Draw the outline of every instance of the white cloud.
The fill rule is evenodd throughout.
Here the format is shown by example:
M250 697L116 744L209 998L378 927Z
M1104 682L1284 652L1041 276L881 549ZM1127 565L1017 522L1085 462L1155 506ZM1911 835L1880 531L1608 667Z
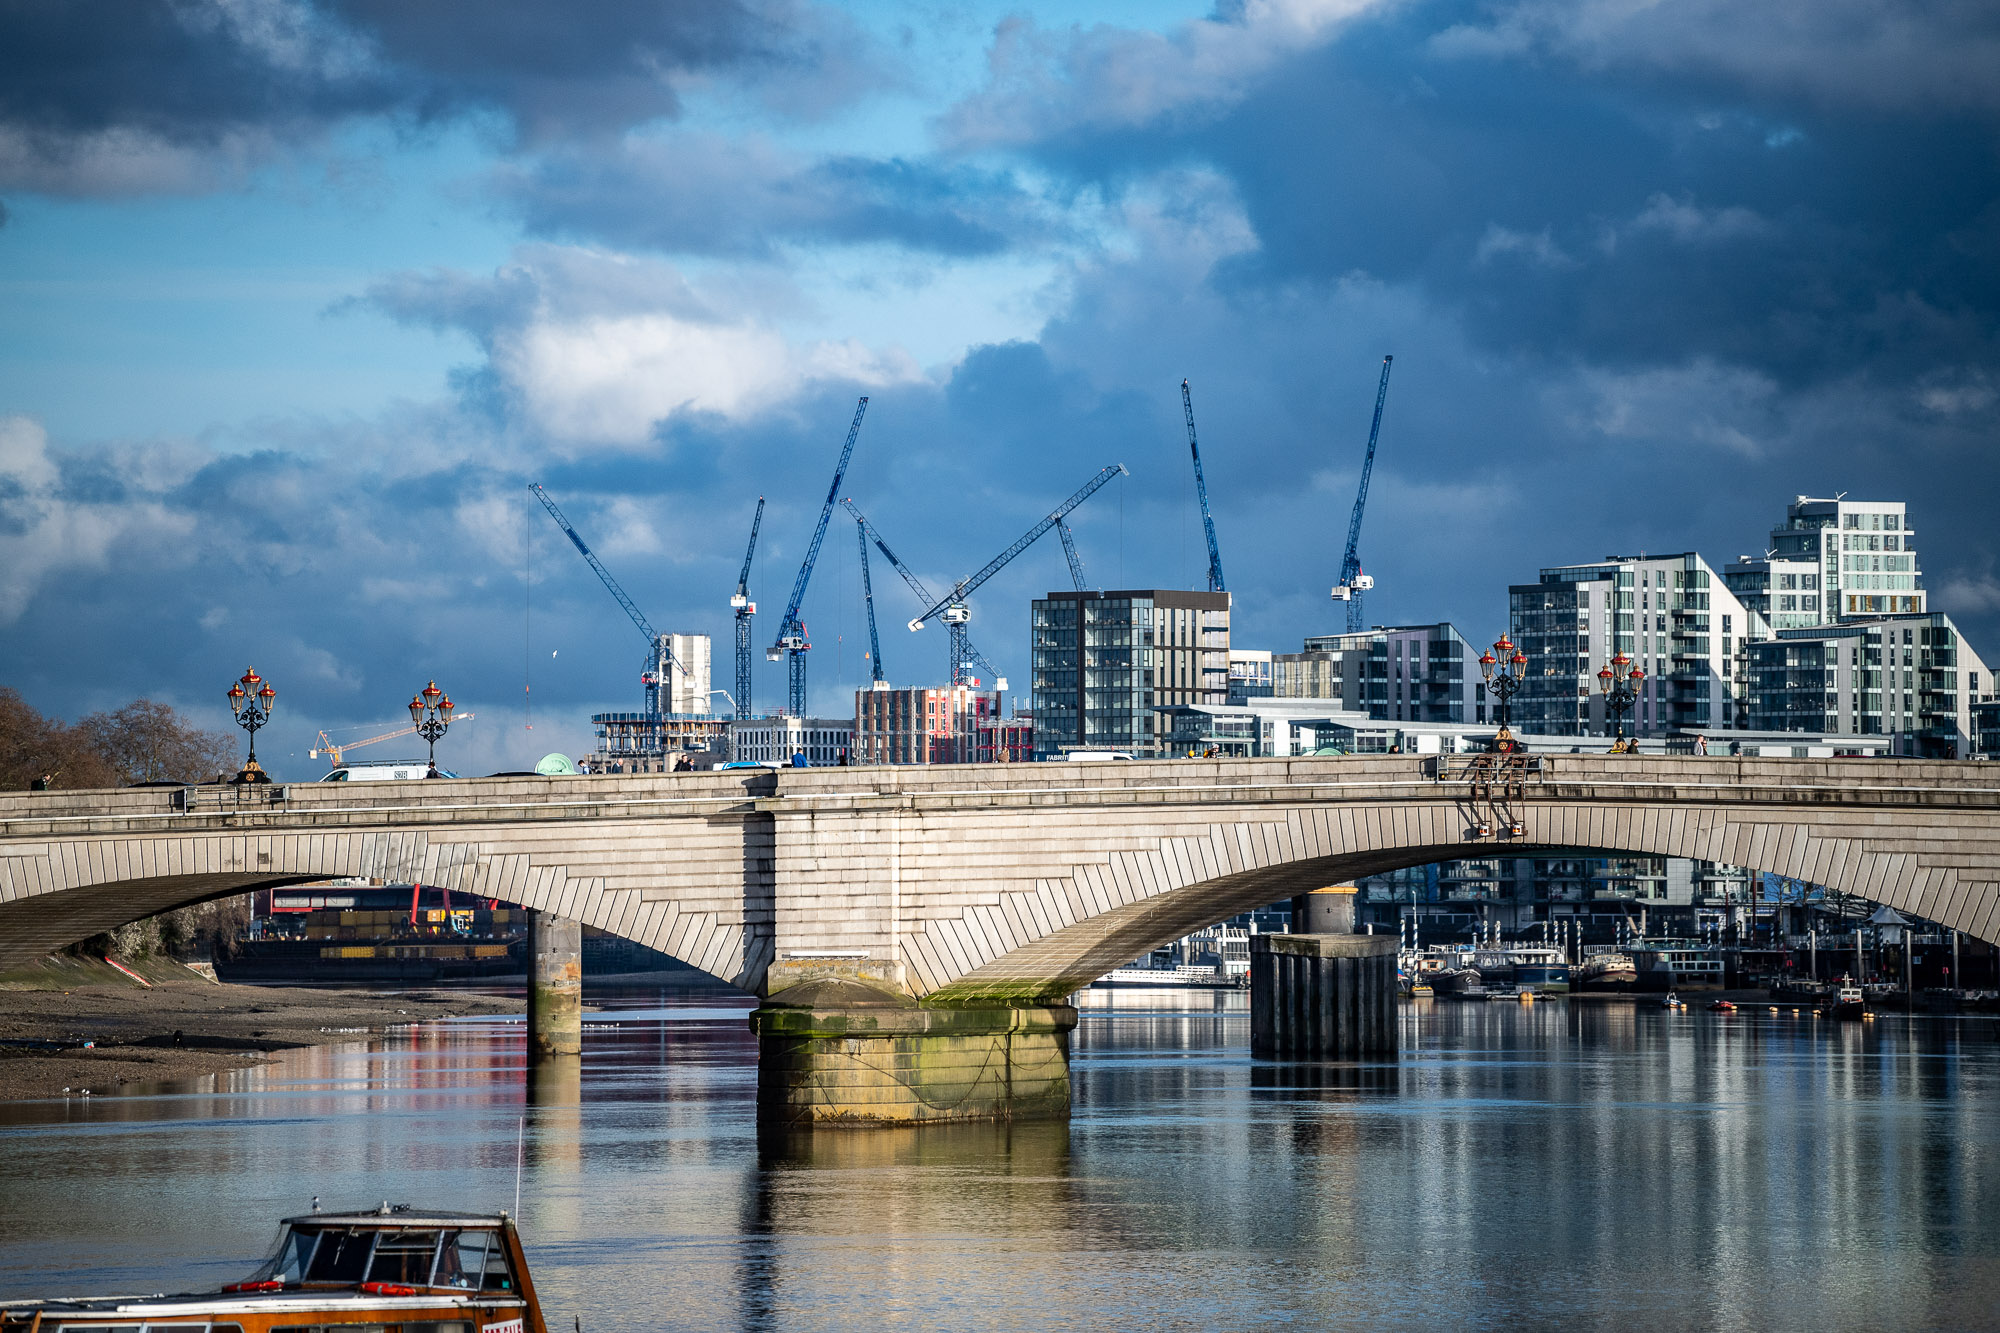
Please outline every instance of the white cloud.
M1781 401L1777 385L1763 374L1702 359L1684 366L1624 372L1587 367L1566 384L1548 390L1552 413L1585 439L1595 436L1621 443L1650 443L1671 447L1693 444L1754 459L1764 455L1771 440L1782 431L1774 416Z
M1652 231L1665 233L1677 241L1688 244L1709 243L1767 234L1772 228L1770 223L1752 210L1736 206L1705 210L1685 198L1677 200L1663 193L1654 193L1640 212L1627 226L1627 231Z
M171 552L175 540L187 536L195 526L191 518L146 497L115 502L78 502L62 496L60 467L50 452L44 427L27 417L0 418L0 625L14 622L49 581L64 572L107 568L117 547L130 540L150 540L156 552Z
M1475 263L1486 264L1499 257L1515 257L1537 266L1547 268L1570 268L1579 263L1552 240L1550 228L1545 227L1538 232L1528 233L1514 230L1490 223L1476 248Z
M631 445L645 441L657 423L683 410L739 419L753 417L786 403L815 380L838 379L876 386L920 379L920 371L905 353L864 348L851 341L793 344L770 327L751 321L715 324L661 312L563 320L538 320L495 337L491 364L518 392L532 425L558 439Z
M741 422L781 408L820 381L843 381L873 388L916 381L923 375L915 360L899 346L871 347L853 339L793 338L742 299L750 289L734 286L733 315L720 316L674 265L582 248L541 245L523 248L521 259L485 279L455 272L399 275L377 285L369 297L375 305L406 321L466 329L484 342L490 369L519 407L525 426L555 444L629 447L646 442L659 423L679 413L701 413ZM770 298L780 304L797 298L789 288Z

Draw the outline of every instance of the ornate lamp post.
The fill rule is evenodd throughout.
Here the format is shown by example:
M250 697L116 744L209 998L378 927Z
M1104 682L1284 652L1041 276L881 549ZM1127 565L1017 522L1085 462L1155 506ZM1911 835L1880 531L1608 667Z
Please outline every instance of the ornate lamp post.
M249 753L247 761L234 780L241 783L266 783L270 780L257 763L255 756L255 732L268 723L276 697L275 689L249 666L243 677L233 684L227 695L237 724L249 733Z
M426 739L430 748L430 770L435 770L435 744L446 732L452 720L453 703L439 688L433 680L421 691L413 696L409 708L417 733Z
M1645 674L1626 653L1618 652L1597 673L1600 691L1617 730L1611 753L1625 753L1636 751L1636 738L1628 740L1623 730L1623 717L1634 705L1640 694Z
M1509 700L1525 681L1527 659L1504 633L1479 660L1482 675L1490 692L1500 701L1499 730L1495 736L1494 747L1496 753L1510 753L1518 746L1509 730Z

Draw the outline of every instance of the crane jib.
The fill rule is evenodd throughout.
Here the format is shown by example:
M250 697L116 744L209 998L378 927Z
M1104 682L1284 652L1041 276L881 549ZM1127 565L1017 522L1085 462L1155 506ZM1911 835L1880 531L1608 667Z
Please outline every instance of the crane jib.
M640 610L602 563L588 547L560 509L539 483L531 483L530 488L601 580L649 643L656 643L660 637Z
M950 594L930 607L911 622L911 628L916 629L968 595L1114 477L1127 473L1122 464L1113 464L1106 467L1057 508L974 574L956 584Z

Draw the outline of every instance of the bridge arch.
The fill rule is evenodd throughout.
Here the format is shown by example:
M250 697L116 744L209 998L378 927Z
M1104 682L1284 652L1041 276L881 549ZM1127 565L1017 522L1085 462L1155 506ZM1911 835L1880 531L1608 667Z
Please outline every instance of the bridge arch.
M1734 865L1808 882L1894 907L1989 941L2000 940L2000 821L1991 798L1970 809L1954 800L1937 809L1909 799L1916 784L1801 793L1764 787L1767 800L1728 799L1723 791L1616 790L1596 783L1524 789L1511 800L1473 800L1466 789L1434 783L1428 795L1400 789L1388 799L1311 800L1220 817L1200 807L1102 830L1106 853L926 925L905 944L905 959L923 989L942 1002L1061 995L1190 932L1303 891L1408 867L1460 859L1544 855L1560 850L1686 858ZM1730 797L1761 790L1730 785Z
M769 943L745 934L741 891L701 897L627 887L610 865L669 859L675 850L628 828L598 827L595 834L582 829L557 842L508 832L469 838L427 830L334 832L302 835L154 832L25 844L0 842L0 968L10 967L99 933L176 908L254 890L346 877L441 886L456 894L553 912L657 950L733 985L751 987L761 978Z

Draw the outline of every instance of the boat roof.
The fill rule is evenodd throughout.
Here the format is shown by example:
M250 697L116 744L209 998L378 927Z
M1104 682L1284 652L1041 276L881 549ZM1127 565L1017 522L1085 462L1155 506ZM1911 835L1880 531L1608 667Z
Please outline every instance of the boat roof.
M416 1210L407 1205L392 1205L385 1203L378 1208L340 1212L316 1212L282 1219L286 1224L293 1226L379 1226L403 1229L418 1227L499 1227L509 1220L507 1213L474 1213L432 1209Z
M160 1317L262 1313L310 1313L340 1310L418 1310L445 1307L460 1309L519 1306L525 1300L519 1292L465 1292L433 1291L397 1296L335 1290L290 1290L264 1293L155 1293L147 1295L58 1297L37 1299L0 1299L0 1314L17 1314L35 1311L105 1315L142 1315Z

